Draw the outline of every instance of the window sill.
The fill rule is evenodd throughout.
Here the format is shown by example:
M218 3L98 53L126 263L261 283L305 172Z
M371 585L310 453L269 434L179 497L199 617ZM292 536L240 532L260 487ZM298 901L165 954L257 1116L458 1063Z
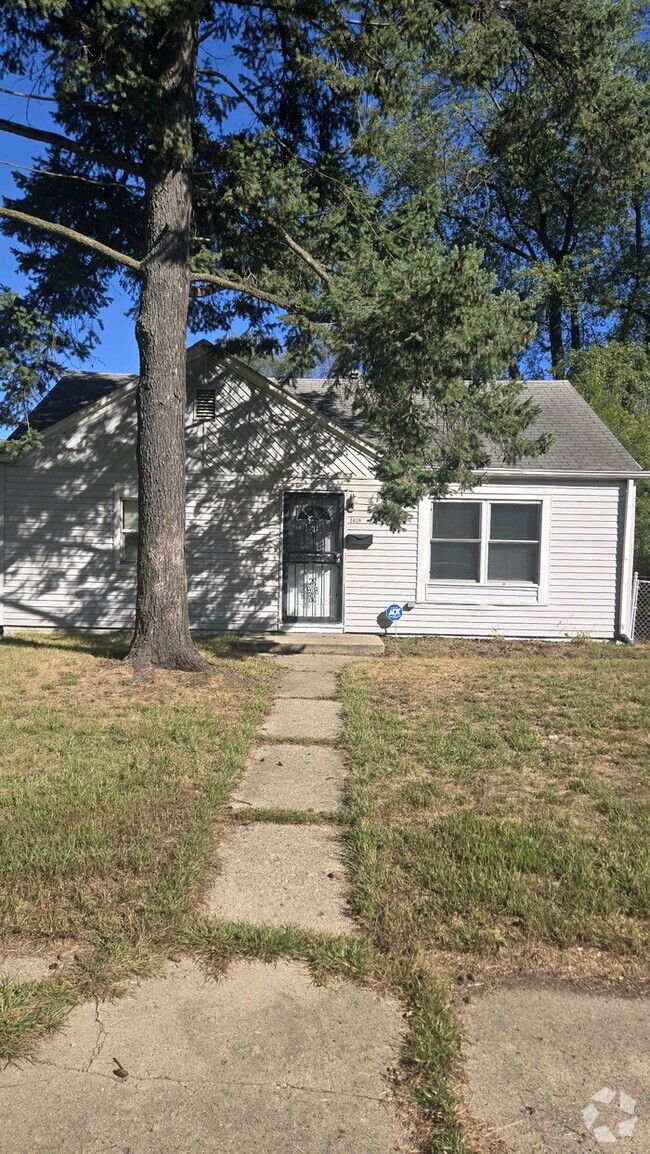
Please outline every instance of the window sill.
M547 604L540 586L525 583L511 582L481 584L464 582L426 582L424 589L424 601L429 604L474 606L485 607L491 605L521 607Z

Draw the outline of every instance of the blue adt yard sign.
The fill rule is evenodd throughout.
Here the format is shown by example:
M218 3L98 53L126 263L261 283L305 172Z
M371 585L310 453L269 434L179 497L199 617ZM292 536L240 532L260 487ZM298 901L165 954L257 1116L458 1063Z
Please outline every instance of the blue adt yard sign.
M401 618L403 614L403 609L399 604L395 603L389 605L385 612L388 619L393 622L398 622Z

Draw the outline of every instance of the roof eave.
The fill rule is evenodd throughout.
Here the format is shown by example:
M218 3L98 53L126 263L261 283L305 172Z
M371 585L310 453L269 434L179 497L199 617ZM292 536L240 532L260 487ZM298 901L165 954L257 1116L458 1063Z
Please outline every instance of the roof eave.
M625 480L650 479L650 471L638 470L617 470L613 471L584 469L576 470L546 469L548 470L514 468L490 468L474 471L476 475L486 475L490 477L516 478L556 479Z
M59 437L62 432L67 432L84 422L84 420L108 408L136 390L138 383L137 379L128 381L114 391L79 409L44 429L39 435L42 443L47 444ZM32 451L38 451L40 446L35 446Z

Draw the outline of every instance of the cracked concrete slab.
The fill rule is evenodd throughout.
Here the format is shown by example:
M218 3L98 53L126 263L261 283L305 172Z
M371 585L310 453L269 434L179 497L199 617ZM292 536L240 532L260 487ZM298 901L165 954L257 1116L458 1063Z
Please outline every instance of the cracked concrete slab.
M226 920L269 924L279 927L290 923L308 929L341 934L354 933L354 924L346 914L346 891L341 844L337 827L330 825L282 825L261 822L233 828L226 833L220 847L223 867L204 903L203 914Z
M328 700L308 700L283 698L275 701L261 730L264 735L282 738L330 739L338 737L343 732L342 708L339 702Z
M1 1154L108 1154L239 1154L249 1150L263 1154L385 1154L407 1150L408 1144L394 1112L386 1070L398 1060L403 1023L396 1003L354 986L317 987L306 967L293 963L237 963L219 983L205 976L195 963L185 960L133 988L127 996L112 1003L87 1003L72 1010L65 1029L44 1043L34 1063L9 1067L0 1074ZM128 1072L128 1078L115 1077L114 1057Z
M273 743L260 746L253 751L243 778L236 788L229 809L243 809L253 807L270 807L317 811L334 811L342 806L345 763L343 754L331 746Z
M327 671L311 670L307 671L285 670L275 694L276 698L330 698L335 696L337 691L337 678L335 672Z
M646 1154L650 1147L650 1003L648 999L581 992L573 988L531 987L493 990L482 995L463 1012L466 1039L464 1048L467 1083L465 1099L471 1115L486 1124L514 1154L562 1154L577 1146L619 1143L624 1154Z

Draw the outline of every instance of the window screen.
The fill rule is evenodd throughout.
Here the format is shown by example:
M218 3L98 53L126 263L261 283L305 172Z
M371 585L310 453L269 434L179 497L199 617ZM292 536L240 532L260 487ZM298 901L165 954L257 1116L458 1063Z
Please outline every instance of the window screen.
M541 502L464 501L449 500L432 502L432 527L430 561L430 581L488 582L513 582L539 584L540 574Z
M433 502L433 531L432 535L430 575L432 580L457 580L478 582L480 578L481 524L481 505L477 502Z
M540 504L523 504L493 503L490 510L490 531L488 547L488 562L487 581L515 581L538 583L539 579Z

